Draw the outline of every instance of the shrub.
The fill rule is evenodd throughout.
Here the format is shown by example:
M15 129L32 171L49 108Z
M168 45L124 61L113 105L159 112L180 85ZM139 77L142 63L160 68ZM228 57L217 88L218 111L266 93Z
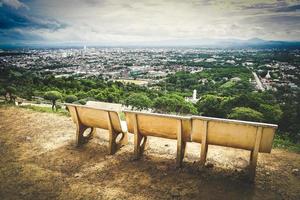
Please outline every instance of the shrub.
M145 94L141 93L134 93L125 99L124 105L125 104L127 106L132 106L133 109L141 110L150 108L152 106L152 102Z
M234 119L250 121L254 121L259 122L263 121L263 114L253 109L246 107L237 107L232 110L232 111L228 116L227 114L227 118Z
M223 99L223 98L218 96L212 95L205 95L207 96L203 96L196 104L197 108L199 114L212 117L222 117L225 115L224 111L221 107L221 103Z
M67 95L65 98L65 102L68 103L72 103L78 100L77 96L73 95Z

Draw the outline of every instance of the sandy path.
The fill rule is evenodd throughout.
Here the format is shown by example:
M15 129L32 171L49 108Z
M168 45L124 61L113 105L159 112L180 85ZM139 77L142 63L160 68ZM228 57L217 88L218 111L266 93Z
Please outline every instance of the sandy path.
M131 135L129 145L124 147L114 156L107 155L107 135L105 131L99 130L93 139L87 144L80 148L75 148L73 144L75 127L68 117L45 113L39 113L24 109L11 107L7 108L0 107L0 199L201 199L300 199L300 174L291 173L293 169L300 169L300 155L277 149L273 150L271 154L260 154L258 164L256 179L255 183L249 183L246 177L249 152L227 148L209 146L208 161L209 167L199 168L200 144L188 144L184 165L182 169L175 169L175 163L176 141L154 138L150 138L150 144L143 158L139 161L133 161L132 156L133 148Z

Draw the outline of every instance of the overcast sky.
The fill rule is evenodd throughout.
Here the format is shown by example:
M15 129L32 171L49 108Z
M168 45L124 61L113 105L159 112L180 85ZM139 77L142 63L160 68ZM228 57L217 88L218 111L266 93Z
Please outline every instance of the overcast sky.
M300 40L300 0L223 0L138 0L0 0L0 42L6 44L58 44L62 43L87 44L132 44L137 43L148 44L166 41L173 43L185 41L198 41L210 39L242 39L259 38L269 40Z

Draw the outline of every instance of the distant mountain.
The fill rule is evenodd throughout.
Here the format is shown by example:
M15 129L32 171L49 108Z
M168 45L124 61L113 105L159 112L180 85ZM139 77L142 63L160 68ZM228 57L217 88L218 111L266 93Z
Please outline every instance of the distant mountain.
M248 40L247 41L247 42L254 43L265 43L266 41L259 38L252 38Z
M195 42L195 46L211 47L222 48L300 48L300 41L271 41L265 40L258 38L252 38L247 40L233 39L218 39L210 40L208 39L203 42L202 41L197 44L197 42Z
M157 47L188 47L211 48L299 48L300 50L300 41L271 41L265 40L258 38L252 38L247 40L235 39L215 39L204 38L200 39L195 39L191 40L189 39L173 40L161 41L148 43L136 44L138 43L132 44L130 45L133 46L143 46L148 47L146 46Z
M12 48L10 49L19 48L72 48L83 48L83 45L87 45L91 47L179 47L202 48L261 48L259 49L266 48L295 48L300 49L300 41L271 41L265 40L258 38L252 38L247 40L235 39L218 39L202 38L200 39L183 39L173 40L153 41L135 42L127 43L129 42L119 43L110 42L102 43L90 43L88 44L79 42L77 43L54 43L56 44L47 43L45 44L41 43L33 45L18 44L10 45L6 45L0 44L0 48L7 49Z
M233 47L237 46L238 47L245 47L262 48L300 48L300 41L271 41L263 40L259 38L251 38L253 39L245 40L240 40L235 44L233 44Z

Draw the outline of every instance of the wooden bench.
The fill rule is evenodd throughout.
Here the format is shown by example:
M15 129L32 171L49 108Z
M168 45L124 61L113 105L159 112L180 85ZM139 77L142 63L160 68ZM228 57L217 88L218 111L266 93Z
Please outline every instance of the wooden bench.
M177 141L177 166L181 166L185 151L186 142L194 142L201 143L201 155L200 162L203 166L206 160L208 147L209 144L248 150L251 151L250 160L250 177L254 178L255 174L258 154L259 152L270 153L277 125L244 121L224 119L198 116L188 117L150 113L146 113L129 111L125 111L126 120L129 132L134 134L134 153L136 158L140 158L144 150L147 140L147 136L152 136L178 140Z
M127 128L122 126L119 116L117 112L113 110L96 108L91 106L87 106L72 104L65 104L67 107L73 121L76 125L76 145L80 145L87 142L92 136L97 128L105 129L109 131L109 153L114 154L121 146L126 145L128 141ZM84 132L90 128L91 130L87 136L84 136ZM121 134L121 139L117 136Z
M201 143L201 155L200 162L204 165L206 160L208 148L208 144L235 148L247 150L251 151L250 158L250 177L254 178L256 170L257 160L259 152L267 153L271 152L272 145L277 125L272 124L260 123L244 121L224 119L207 117L197 116L192 117L192 122L191 141Z
M200 163L204 165L207 157L208 145L215 145L242 149L251 151L250 158L250 177L254 178L256 170L257 160L259 152L266 153L270 153L277 125L244 121L215 118L199 116L186 117L182 116L140 112L130 111L124 111L126 118L127 127L129 132L134 134L134 154L136 159L139 159L143 153L147 142L147 136L151 136L177 140L177 150L176 163L179 168L185 155L186 142L192 142L201 143L201 152ZM74 122L77 126L76 137L76 144L79 145L86 142L92 135L96 128L106 129L109 130L109 150L110 154L114 154L120 147L128 142L126 127L123 127L116 111L112 110L99 109L94 107L70 104L66 104ZM84 138L83 132L90 127L91 129L90 134ZM115 140L120 133L122 137L119 142Z
M138 112L128 111L124 111L128 128L128 132L134 134L134 154L136 159L140 158L144 151L145 146L147 142L147 136L152 136L170 139L177 139L177 151L176 162L177 166L181 166L182 162L185 152L186 142L190 141L191 121L189 117L178 116L172 115L168 115L149 113Z

